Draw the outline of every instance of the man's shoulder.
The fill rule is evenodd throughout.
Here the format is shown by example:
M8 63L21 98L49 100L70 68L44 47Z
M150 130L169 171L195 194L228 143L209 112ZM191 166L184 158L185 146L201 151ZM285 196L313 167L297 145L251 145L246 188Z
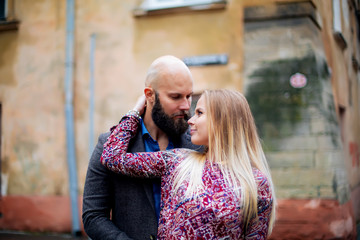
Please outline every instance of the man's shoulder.
M110 135L110 132L102 132L104 133L100 133L98 136L97 142L96 149L102 149L103 146L107 140L107 139Z
M109 137L110 133L110 131L106 132L104 132L100 134L98 138L100 139L98 140L105 140Z

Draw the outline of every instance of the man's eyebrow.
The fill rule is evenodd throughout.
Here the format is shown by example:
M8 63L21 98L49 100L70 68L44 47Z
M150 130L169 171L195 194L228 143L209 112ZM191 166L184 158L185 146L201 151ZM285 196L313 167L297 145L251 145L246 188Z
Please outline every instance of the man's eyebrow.
M186 94L178 92L169 92L166 94L171 95L192 95L195 93L193 92Z

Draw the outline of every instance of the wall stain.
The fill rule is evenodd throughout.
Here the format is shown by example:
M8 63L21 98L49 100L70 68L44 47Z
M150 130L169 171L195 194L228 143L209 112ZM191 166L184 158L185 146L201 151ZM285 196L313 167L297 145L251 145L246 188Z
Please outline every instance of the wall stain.
M290 58L272 61L263 61L260 65L250 76L250 80L247 86L245 93L255 119L259 134L262 139L267 142L267 146L271 148L277 148L271 144L271 139L279 139L287 137L284 130L285 126L295 127L295 125L301 122L308 121L314 117L310 109L311 107L316 110L320 117L325 118L328 124L335 125L326 134L330 135L334 146L338 146L338 130L335 109L329 80L330 76L327 64L325 60L317 58L314 54L310 53L302 58ZM307 78L307 85L302 88L295 88L290 85L290 77L296 73L303 73Z

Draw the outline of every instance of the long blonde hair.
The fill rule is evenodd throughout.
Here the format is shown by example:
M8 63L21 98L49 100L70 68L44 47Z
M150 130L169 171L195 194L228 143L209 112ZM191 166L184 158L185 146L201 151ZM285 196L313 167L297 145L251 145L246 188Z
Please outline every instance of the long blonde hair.
M241 93L233 90L222 89L220 90L207 90L201 95L205 97L206 107L207 124L209 141L208 150L208 160L218 164L225 179L234 189L235 193L240 197L244 220L244 226L246 227L252 218L257 216L257 185L255 181L252 168L257 168L266 176L271 188L273 199L273 205L268 232L270 235L275 219L275 193L270 172L257 132L255 123L250 108L246 99ZM195 194L202 189L202 173L206 157L205 154L191 153L185 160L180 163L175 174L174 187L176 192L185 181L189 183L186 191L185 196L190 196Z

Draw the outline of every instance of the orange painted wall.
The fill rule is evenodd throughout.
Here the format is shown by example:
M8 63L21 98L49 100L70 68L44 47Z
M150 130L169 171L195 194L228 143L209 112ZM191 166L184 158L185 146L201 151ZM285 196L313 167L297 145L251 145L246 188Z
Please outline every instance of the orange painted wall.
M1 158L2 196L0 203L3 216L0 220L1 229L70 232L70 209L68 203L68 182L66 154L64 103L65 41L66 1L60 0L45 1L41 0L9 0L11 18L19 20L19 29L0 32L0 101L2 105ZM75 10L75 31L74 96L76 151L78 174L78 190L81 197L89 156L89 82L90 35L96 34L95 64L95 136L109 129L134 104L142 89L147 68L156 57L166 54L172 54L181 58L206 54L229 54L229 64L222 66L190 67L195 79L194 89L197 94L206 88L228 87L243 90L244 55L243 36L243 7L248 6L273 4L277 2L296 2L296 0L229 0L225 9L197 12L191 12L135 18L132 12L140 1L127 0L115 1L77 0ZM359 60L358 41L352 40L351 29L344 29L349 48L341 52L333 38L332 31L331 1L314 0L323 22L322 34L327 60L332 70L333 90L337 106L346 106L346 115L342 118L344 151L352 194L352 204L337 205L336 201L287 199L281 199L279 207L279 227L291 217L286 213L296 212L293 229L304 221L310 206L318 206L311 211L314 217L313 222L307 222L306 226L316 225L326 217L347 224L350 208L359 221L360 180L358 151L360 145L359 112L359 74L354 71L351 62L352 53ZM352 82L352 106L348 102L348 84L350 78ZM285 230L281 228L275 229L273 239L281 233ZM334 236L334 231L324 227L327 236ZM19 209L34 210L24 214L18 214ZM322 212L317 219L315 209ZM29 219L37 224L32 226ZM48 223L51 218L55 225ZM334 210L333 215L327 209Z

